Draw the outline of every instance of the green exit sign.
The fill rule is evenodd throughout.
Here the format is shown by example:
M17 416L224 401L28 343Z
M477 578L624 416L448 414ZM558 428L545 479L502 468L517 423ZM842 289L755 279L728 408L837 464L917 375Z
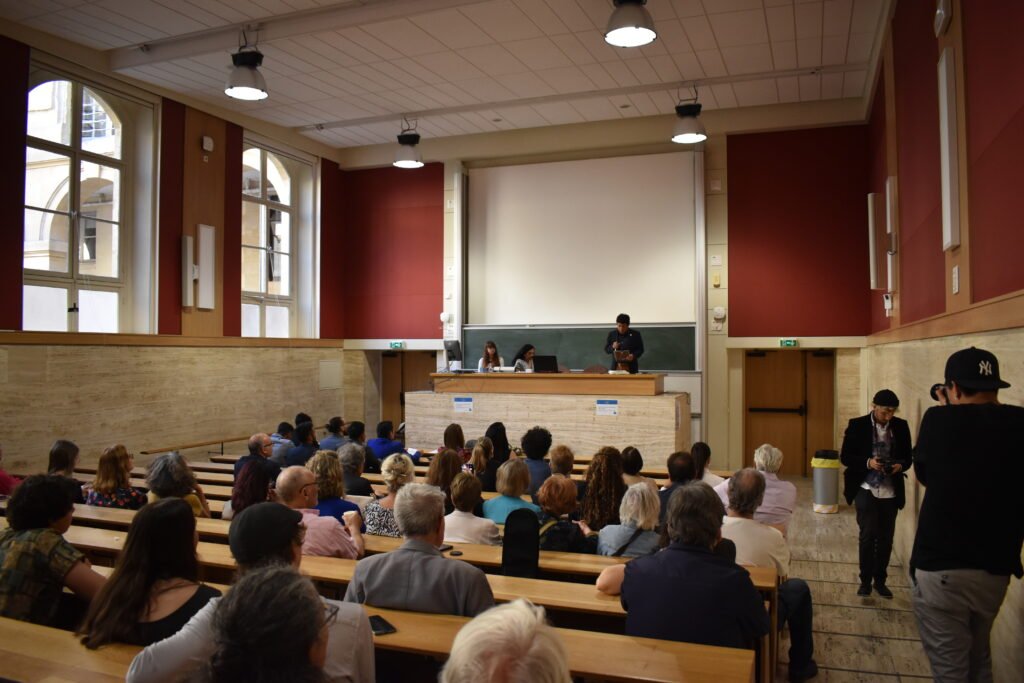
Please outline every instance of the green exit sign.
M795 348L799 346L798 340L794 338L781 338L779 341L779 346L783 348Z
M403 349L405 345L405 341L391 341L389 344L390 349Z

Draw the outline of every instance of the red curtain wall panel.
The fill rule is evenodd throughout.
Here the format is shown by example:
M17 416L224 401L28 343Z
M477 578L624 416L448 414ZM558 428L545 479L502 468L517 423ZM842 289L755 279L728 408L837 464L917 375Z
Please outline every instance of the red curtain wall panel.
M180 335L182 330L181 311L181 238L183 233L184 155L185 106L173 100L163 99L161 105L159 203L158 221L159 267L158 334Z
M241 337L241 220L243 129L236 124L228 123L226 127L225 166L224 237L223 268L223 336Z
M27 125L27 104L30 52L29 47L0 35L0 59L4 63L5 79L5 95L0 101L0 177L6 178L5 184L9 199L0 211L2 223L8 227L2 231L3 247L0 251L0 330L22 330L22 277L24 240L25 152Z
M320 337L327 339L341 339L345 338L344 299L348 268L348 255L345 242L343 209L344 205L342 174L336 162L326 159L321 159L321 184L320 207L321 224L320 241Z

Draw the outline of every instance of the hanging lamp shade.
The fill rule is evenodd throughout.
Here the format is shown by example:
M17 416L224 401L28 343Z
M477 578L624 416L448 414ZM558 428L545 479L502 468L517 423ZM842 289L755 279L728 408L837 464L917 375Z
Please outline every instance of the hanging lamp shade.
M263 63L263 55L255 48L244 47L232 56L233 67L229 75L224 91L226 95L235 99L254 101L266 99L268 95L266 83L258 68Z
M403 132L397 136L399 147L393 165L398 168L409 169L421 168L424 164L417 146L421 138L419 134L411 132Z
M646 0L614 0L615 8L610 17L604 36L606 42L616 47L638 47L652 43L657 37L653 19L645 7Z
M683 144L695 144L706 140L707 136L705 128L699 117L702 106L698 103L689 103L675 106L677 117L672 142Z

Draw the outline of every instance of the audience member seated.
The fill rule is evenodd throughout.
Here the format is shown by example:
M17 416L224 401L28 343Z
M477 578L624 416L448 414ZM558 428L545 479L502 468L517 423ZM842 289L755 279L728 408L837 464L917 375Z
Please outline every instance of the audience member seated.
M469 463L475 476L479 479L483 491L496 492L496 482L497 470L500 464L494 456L494 450L493 443L490 438L484 436L477 440L473 448Z
M462 471L463 461L453 449L442 449L434 456L430 463L426 477L426 483L439 488L446 496L445 510L447 514L454 510L450 494L450 486L455 477Z
M529 471L523 459L512 457L498 468L496 480L497 491L500 495L485 501L483 505L483 516L498 524L504 524L509 513L520 508L528 508L540 516L541 512L540 507L521 498L526 492L529 486Z
M292 683L318 683L324 680L330 630L337 615L337 609L324 605L311 580L289 566L270 566L247 573L219 604L213 620L212 634L215 647L205 668L196 680L220 683L233 683L237 681L288 681ZM333 643L334 647L341 648L342 643Z
M211 516L207 500L186 459L177 452L170 452L159 456L151 462L148 468L146 479L148 489L147 500L151 503L163 498L172 497L183 498L191 507L195 516L207 518Z
M91 604L84 623L79 631L84 634L82 641L91 650L112 642L147 645L174 635L212 598L221 595L218 590L199 583L199 564L196 552L197 539L195 518L188 504L178 498L168 498L146 506L134 516L113 572Z
M803 681L817 674L817 666L813 658L813 610L811 594L807 582L797 578L787 578L789 572L790 550L781 532L776 528L756 521L756 512L766 493L766 477L757 469L747 468L737 472L727 482L729 500L728 511L722 530L722 535L736 544L737 564L759 567L774 567L783 580L779 587L779 607L778 622L780 629L787 621L790 627L789 676L791 681Z
M93 571L83 555L62 537L72 523L73 503L64 478L54 475L35 475L27 477L16 489L7 504L6 517L9 528L0 534L0 616L51 626L72 628L81 615L83 605L76 600L63 598L62 588L66 586L78 597L88 602L93 599L105 582L105 578Z
M284 460L284 467L304 466L309 459L315 454L318 449L316 441L314 437L312 422L306 422L297 426L294 433L294 440L297 441L297 445L292 446L286 453Z
M713 488L726 480L710 471L711 449L705 442L697 442L692 445L690 452L693 458L695 467L695 479L706 483Z
M271 500L273 495L272 487L276 480L269 461L259 460L253 460L244 466L234 482L231 500L225 501L221 515L221 519L230 520L243 510L252 505Z
M394 507L397 494L404 485L413 481L415 476L414 466L410 458L404 453L389 455L381 465L381 474L388 491L387 495L380 499L371 500L364 508L364 516L367 534L396 537L401 536L394 514Z
M644 462L641 454L639 450L632 446L628 446L622 450L623 474L623 481L627 487L637 483L643 483L651 487L656 493L658 489L656 482L652 479L640 475Z
M383 421L378 423L376 430L377 437L366 442L366 447L370 449L376 458L381 461L389 455L397 453L405 452L405 447L403 443L395 439L394 424L390 421ZM417 453L414 455L410 454L410 458L417 464L420 455Z
M496 422L489 425L484 435L491 440L493 447L493 457L497 462L499 466L509 459L511 451L510 445L507 438L506 428L502 422Z
M796 505L797 493L795 484L779 479L777 474L783 463L783 454L781 450L769 444L762 444L754 453L754 467L764 475L766 487L763 501L755 513L754 519L762 523L774 526L786 535L789 522ZM715 489L724 505L728 506L728 481L716 485Z
M352 421L347 427L347 441L344 443L353 443L363 448L364 460L364 471L370 473L381 473L382 461L377 458L366 446L365 424L360 421Z
M273 444L272 454L269 460L281 466L284 466L284 458L290 448L294 446L292 440L294 433L294 429L293 425L287 422L280 422L275 433L269 436Z
M659 535L655 530L658 524L660 509L660 501L655 489L644 483L638 483L629 486L623 496L619 511L620 524L606 525L599 533L597 550L599 554L610 556L637 557L655 553L659 548Z
M137 510L146 504L146 496L144 492L130 485L130 478L134 463L134 457L121 443L105 449L99 459L93 485L86 498L86 504L95 506Z
M273 451L273 443L269 435L262 433L258 433L251 436L248 442L248 453L240 458L234 463L233 472L235 479L238 478L242 468L250 462L260 460L265 461L270 468L274 479L280 474L281 466L270 459Z
M79 455L79 448L71 441L60 439L53 443L50 450L47 474L62 477L62 484L68 491L73 503L80 504L85 502L82 483L75 479L75 469L78 465Z
M477 683L482 682L521 683L572 683L566 650L556 630L546 623L544 609L520 598L512 602L494 607L482 613L460 629L456 636L439 683Z
M21 479L10 475L2 469L0 469L0 495L10 495L21 481ZM3 452L2 446L0 449L0 462L2 462Z
M309 461L306 466L315 476L318 496L318 502L315 506L321 516L335 517L339 522L343 522L344 514L351 511L360 514L359 507L356 503L346 500L342 468L337 455L334 451L326 450L320 450Z
M584 521L571 521L568 516L577 508L577 490L574 482L563 475L550 475L541 487L536 497L543 512L539 534L540 549L566 552L595 553L597 548L597 533L592 531Z
M443 443L437 450L439 452L445 449L453 449L463 462L467 462L471 454L469 450L466 450L464 433L460 425L456 423L451 423L446 428L443 435Z
M444 558L437 549L443 542L445 533L444 496L437 488L424 484L408 484L398 491L394 506L394 514L405 541L396 551L368 556L358 563L345 595L345 600L384 608L465 616L474 616L494 605L493 595L485 574L480 569L459 560ZM385 462L385 469L392 458L408 458L402 455L391 455Z
M312 432L314 436L314 445L319 451L319 444L315 437L315 426L312 417L302 411L295 416L295 427L298 428L301 424L308 423L312 426ZM293 445L299 445L302 443L297 439L295 434L293 432Z
M575 457L573 451L566 445L560 444L552 447L549 452L549 462L552 474L560 474L571 479L575 463ZM582 501L586 488L586 482L573 480L577 488L577 500Z
M301 513L275 502L266 502L253 505L238 513L229 529L229 546L237 564L239 580L263 567L282 566L299 569L304 530ZM215 649L213 620L221 599L215 597L175 635L145 648L133 660L126 679L127 683L157 683L187 679L189 672L209 661ZM328 648L324 672L328 680L358 683L373 683L375 679L374 655L372 635L367 617L360 606L323 599L324 607L338 612L336 620L328 628L333 646ZM237 595L250 597L243 589Z
M521 439L521 446L526 458L526 464L530 474L530 481L528 492L531 496L535 496L546 479L551 475L552 471L545 459L552 444L552 438L549 430L536 426L524 433Z
M308 469L298 466L285 468L277 479L276 492L278 500L283 504L302 513L306 531L302 547L303 555L357 559L363 556L364 548L360 528L362 521L358 512L348 511L343 514L344 524L333 516L322 516L316 507L318 502L317 482L314 474Z
M372 497L374 495L371 482L362 476L363 472L365 456L364 457L365 448L359 444L351 443L346 443L337 450L338 458L343 470L344 490L349 495L368 496Z
M755 588L747 571L712 551L720 539L724 508L714 491L703 482L693 482L677 488L670 499L666 522L671 545L658 553L632 560L625 565L621 591L621 602L627 613L625 631L630 636L656 638L724 647L750 648L769 631L769 620L762 596Z
M471 543L491 545L499 545L502 540L497 526L492 520L474 515L474 510L480 505L482 488L479 479L473 475L460 471L452 482L450 497L455 509L445 517L445 543Z
M619 507L626 488L623 478L622 454L614 447L603 447L595 454L588 467L586 475L587 487L580 508L580 518L588 524L591 529L597 531L609 524L620 524Z
M319 450L336 451L346 442L344 431L344 422L341 416L334 416L328 422L326 427L328 434L320 443Z
M669 501L675 490L695 479L696 475L695 464L691 454L685 451L680 451L670 455L667 461L667 469L670 485L659 492L660 504L659 527L664 527Z

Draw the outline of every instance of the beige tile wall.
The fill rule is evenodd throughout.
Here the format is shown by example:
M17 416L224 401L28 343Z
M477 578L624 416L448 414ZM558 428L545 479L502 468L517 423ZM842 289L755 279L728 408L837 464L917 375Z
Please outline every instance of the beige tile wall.
M344 353L338 348L195 348L130 346L48 346L13 345L0 347L0 435L4 453L4 468L9 471L30 472L45 470L50 443L57 437L68 438L80 445L84 462L94 462L103 448L120 441L136 452L176 444L250 433L258 429L273 430L281 420L291 421L299 409L311 414L318 423L343 412L342 389L321 390L318 385L320 360L338 360ZM191 457L200 456L202 451L185 453ZM139 457L139 465L148 459Z

